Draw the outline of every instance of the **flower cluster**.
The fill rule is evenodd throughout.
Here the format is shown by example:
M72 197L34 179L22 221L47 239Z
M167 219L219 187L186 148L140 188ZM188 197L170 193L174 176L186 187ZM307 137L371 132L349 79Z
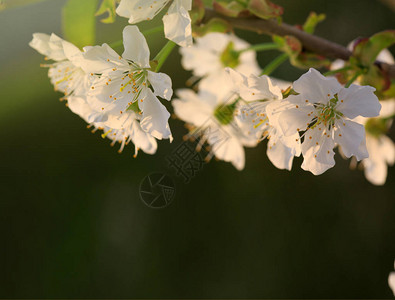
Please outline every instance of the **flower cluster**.
M48 75L56 90L62 92L70 110L85 120L93 131L103 130L103 136L121 144L120 151L130 142L134 143L136 156L139 149L153 155L157 149L157 140L173 138L168 121L170 113L160 99L171 100L173 94L171 77L158 71L165 59L156 59L176 44L180 45L181 65L194 75L187 81L190 88L178 89L172 104L175 115L187 124L190 131L187 137L196 136L200 138L197 150L208 144L210 150L206 159L216 158L231 163L240 171L245 167L244 147L256 147L262 140L267 140L266 154L275 167L291 171L294 157L303 156L302 168L318 176L335 165L335 147L343 157L362 162L367 180L377 185L384 184L387 174L387 166L395 163L395 145L386 134L390 126L395 110L395 100L379 101L374 88L359 81L357 76L345 85L335 77L326 77L313 68L292 83L268 77L268 68L261 70L256 59L256 50L285 49L275 44L258 45L252 46L232 33L212 32L192 38L192 23L189 12L192 8L192 0L121 0L116 10L117 15L128 18L130 24L153 19L161 10L168 9L163 18L165 37L171 40L162 50L154 60L150 60L150 51L145 38L136 25L128 25L123 30L124 51L121 56L107 44L79 48L55 35L34 34L30 46L53 62L43 65L49 68ZM393 58L385 50L378 56L393 64ZM343 61L335 61L331 69L346 69ZM289 52L280 56L269 69L285 58L295 55Z
M55 35L35 34L30 46L47 57L46 59L56 61L52 64L45 65L49 68L49 76L56 90L63 92L69 108L96 129L104 130L103 136L111 139L114 143L119 142L121 146L120 151L131 141L135 146L135 156L139 148L147 153L152 154L156 152L157 146L156 139L173 139L168 123L170 115L164 105L159 101L158 96L165 99L170 100L172 96L172 86L170 77L165 74L154 72L150 65L150 54L148 46L144 37L136 26L126 26L123 32L124 51L121 57L107 44L86 47L81 51L70 43L61 39Z

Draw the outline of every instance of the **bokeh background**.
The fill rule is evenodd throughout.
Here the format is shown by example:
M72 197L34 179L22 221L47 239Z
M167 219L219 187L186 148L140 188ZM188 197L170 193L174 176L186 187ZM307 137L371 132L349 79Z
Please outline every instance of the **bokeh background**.
M227 163L212 161L188 184L184 184L167 166L165 158L181 141L186 130L180 121L171 120L175 142L161 141L157 155L151 156L141 152L135 160L131 145L121 155L97 134L92 134L81 119L69 111L58 99L61 95L54 92L47 77L47 70L39 67L44 58L27 46L34 32L56 33L61 35L61 9L65 0L54 0L0 12L0 188L0 234L0 298L134 298L359 298L392 298L386 278L395 265L395 168L390 169L387 184L382 187L375 187L366 181L361 171L348 169L349 162L336 155L337 166L318 178L300 169L301 159L296 159L293 172L281 171L272 166L265 154L265 144L246 151L247 158L245 170L240 173ZM316 34L345 45L355 38L395 27L394 11L381 2L372 0L301 0L297 1L275 0L285 8L284 20L290 24L303 23L310 11L327 13L327 20L318 26ZM155 171L167 172L176 179L177 196L170 206L161 210L150 209L141 202L138 191L141 180L148 174ZM120 39L127 19L119 18L115 24L107 25L97 22L97 43L112 42ZM178 53L174 52L162 70L171 75L175 89L183 87L190 74L182 70ZM302 72L285 63L272 75L294 81ZM154 55L166 41L159 35L150 37L151 50ZM241 37L255 44L270 39L254 34L239 32ZM276 52L259 53L259 60L262 66L276 56ZM153 25L145 22L143 29Z

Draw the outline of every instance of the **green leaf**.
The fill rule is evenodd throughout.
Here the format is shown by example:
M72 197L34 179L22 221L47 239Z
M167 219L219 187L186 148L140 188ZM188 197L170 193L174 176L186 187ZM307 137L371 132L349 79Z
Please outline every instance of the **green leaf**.
M63 8L63 30L65 39L66 39L77 46L81 48L88 45L93 45L95 42L95 22L96 24L95 14L97 7L98 0L68 0L66 4Z
M308 33L311 34L313 34L315 30L316 25L324 20L325 20L326 16L325 14L321 14L317 15L315 12L311 12L309 16L305 22L303 26L303 30Z
M365 67L369 67L376 59L379 53L384 49L389 47L395 43L395 30L387 30L378 33L367 39L360 39L355 46L353 52L353 57L360 63Z
M33 4L41 2L47 1L49 0L0 0L0 11L11 8Z
M100 20L103 23L114 23L116 18L116 0L103 0L98 10L95 15L96 16L98 16L108 13L108 17Z
M223 15L231 17L237 17L249 12L246 9L247 5L246 0L214 0L213 3L213 8L218 12Z
M278 36L273 36L273 41L279 46L280 50L288 54L291 64L296 67L304 69L312 67L317 68L325 66L327 67L330 65L330 61L324 57L307 51L302 51L302 45L300 41L296 38L292 36L286 36L282 37Z
M203 36L208 33L213 32L218 32L225 33L229 32L233 29L232 28L231 24L224 20L219 18L212 18L208 23L200 25L201 26L193 26L193 35L196 37Z
M201 21L203 18L205 14L205 6L203 1L201 0L194 0L192 4L192 9L189 13L192 21L192 24L194 24Z
M267 0L250 0L247 7L249 11L258 17L263 19L267 19L276 18L282 15L283 13L283 8L280 6L273 4L271 1Z

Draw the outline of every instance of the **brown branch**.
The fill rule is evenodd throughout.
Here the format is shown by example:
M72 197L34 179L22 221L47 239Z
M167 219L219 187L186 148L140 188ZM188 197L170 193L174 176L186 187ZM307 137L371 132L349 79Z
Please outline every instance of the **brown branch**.
M338 58L344 60L348 60L352 54L346 47L317 36L309 34L293 26L283 23L280 26L276 21L270 20L266 20L255 18L237 18L227 17L220 14L211 9L206 9L206 13L202 23L205 23L213 18L221 18L231 23L233 27L255 32L259 34L276 35L282 36L291 35L297 38L302 44L305 49L332 59ZM391 78L395 79L395 65L391 65L377 60L375 63L384 73L388 74Z

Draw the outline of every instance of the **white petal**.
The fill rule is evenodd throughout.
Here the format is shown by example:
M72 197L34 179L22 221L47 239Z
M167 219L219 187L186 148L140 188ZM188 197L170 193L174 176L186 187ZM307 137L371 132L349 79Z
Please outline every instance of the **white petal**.
M122 72L128 69L129 65L127 61L123 59L107 44L103 44L102 46L93 46L85 47L83 54L84 59L81 65L81 67L85 72L89 73L99 74L103 73L110 72L115 68L119 68Z
M185 8L185 9L189 11L190 10L192 9L192 0L175 0L179 2L181 6Z
M293 87L296 92L300 93L303 97L311 102L318 103L327 103L330 98L336 93L339 92L342 87L338 81L334 78L326 77L316 70L311 67L308 72L302 75L299 79L294 82ZM328 98L328 94L330 95Z
M171 137L171 133L168 122L170 115L166 108L156 97L148 88L147 90L147 94L143 101L144 102L138 102L143 114L140 123L143 130L149 133L153 136L158 139L166 139Z
M186 122L194 125L198 127L202 126L205 122L211 119L213 112L213 108L204 101L198 97L194 91L187 89L182 89L177 91L177 95L179 99L174 99L172 102L175 114L181 119Z
M305 156L304 154L304 160L301 166L303 170L308 171L315 175L320 175L324 173L326 171L331 168L335 165L335 162L333 158L334 154L334 151L330 152L330 156L333 160L329 163L322 163L318 161L317 160L314 156L314 155L311 149Z
M384 158L387 163L392 166L395 162L395 145L393 141L388 137L384 135L383 135L379 138L380 152L381 154Z
M149 71L148 72L148 80L152 86L154 90L154 94L163 98L167 100L170 100L173 94L171 78L166 74L162 73L157 73Z
M395 297L395 272L394 272L390 273L390 274L388 278L388 283L390 287L391 288L394 295Z
M388 99L390 100L380 101L381 106L382 105L380 113L380 117L385 118L387 118L393 116L395 113L395 99Z
M204 132L207 136L207 142L212 146L212 150L217 158L224 161L232 163L236 169L241 170L245 167L245 159L244 148L240 143L238 139L233 136L226 130L221 126L217 126L215 127L210 127Z
M368 158L363 160L364 172L366 179L370 182L375 185L384 185L386 180L387 174L387 166L385 162L381 161L373 161Z
M62 43L63 40L54 34L50 36L46 34L40 33L33 33L33 40L28 44L33 48L41 54L46 56L49 60L50 59L57 61L65 60L66 56L64 55Z
M305 134L304 138L304 142L302 144L302 151L304 159L302 166L302 169L312 172L315 175L319 175L323 173L327 170L335 165L334 154L333 149L335 146L331 132L326 131L322 127L318 126L313 129L309 129Z
M156 152L157 148L157 143L154 137L153 137L142 129L139 122L136 120L134 120L132 126L132 130L130 134L132 141L136 147L142 150L146 153L149 154L153 154Z
M365 131L364 126L358 123L352 121L346 120L342 120L344 121L339 121L335 123L334 139L336 143L340 145L342 149L343 153L346 157L356 156L357 160L361 160L362 159L367 158L367 154L363 149L360 145L364 141L365 137Z
M183 7L179 5L177 1L175 1L171 5L167 14L163 17L165 37L170 40L182 47L187 47L192 45L192 35L191 20L188 11Z
M74 113L78 115L87 122L88 120L88 116L92 113L92 109L88 104L85 97L71 96L67 98L68 108Z
M344 114L348 118L352 119L358 116L369 117L374 117L378 116L381 108L381 106L377 97L374 93L375 88L368 86L360 86L352 84L349 88L342 88L338 93L338 97L339 101L340 101L336 107L336 109Z
M280 127L282 131L285 136L289 136L294 134L299 131L303 131L309 126L307 125L311 123L312 117L308 115L312 112L312 107L308 106L301 106L297 108L295 104L295 108L290 108L283 111L279 116L278 122Z
M235 94L233 90L233 85L230 79L228 74L223 70L218 71L220 72L213 73L206 77L202 79L199 83L199 94L203 96L206 92L211 95L215 98L216 105L228 103L231 104L231 101L234 100ZM212 99L213 97L209 98Z
M274 144L272 141L272 136L268 143L267 151L267 155L270 160L273 164L273 165L279 169L284 169L291 170L295 151L291 148L287 147L279 138Z
M150 53L148 45L144 36L140 31L137 26L130 26L125 27L123 31L123 41L125 50L122 55L123 58L130 60L138 64L142 68L150 68L149 60L150 56Z
M223 69L224 65L222 64L220 56L227 46L231 40L230 35L221 33L210 33L202 37L196 39L196 43L190 47L181 47L179 51L180 51L182 58L181 62L183 67L187 70L192 70L194 75L202 77L219 71Z
M62 41L62 45L64 53L67 59L71 61L75 66L81 67L81 66L83 62L83 56L81 50L73 44L66 41Z
M134 24L142 21L149 20L153 19L158 12L170 1L168 0L121 0L121 1L116 10L117 14L123 17L129 18L129 23Z

